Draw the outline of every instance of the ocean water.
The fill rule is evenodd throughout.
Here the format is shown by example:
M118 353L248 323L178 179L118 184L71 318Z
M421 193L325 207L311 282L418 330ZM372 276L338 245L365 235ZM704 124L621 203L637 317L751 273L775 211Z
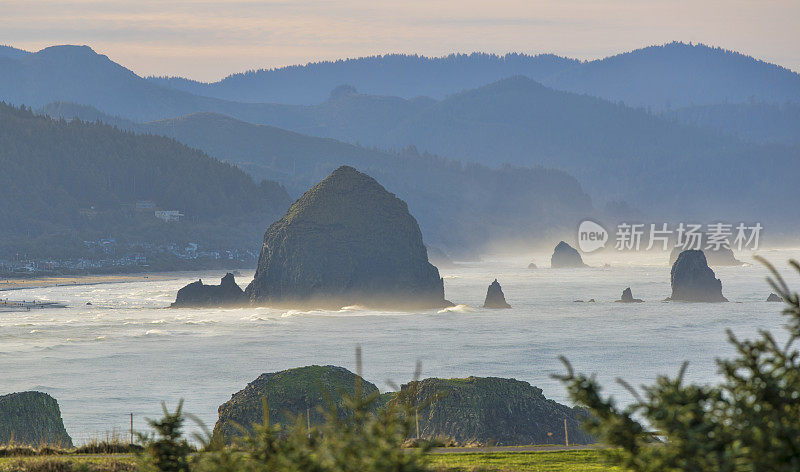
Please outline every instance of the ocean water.
M564 387L550 375L565 372L557 357L564 354L578 371L594 373L621 402L629 401L629 395L613 381L618 376L635 385L652 382L658 374L675 375L684 359L690 362L687 380L711 383L718 377L714 358L732 355L724 329L731 328L738 336L753 337L759 329L782 331L781 304L764 302L770 290L765 281L766 271L760 264L715 269L730 304L694 304L661 302L670 292L667 255L621 259L608 254L586 258L589 264L611 263L611 268L527 270L529 260L547 267L548 254L535 254L522 258L499 258L442 269L447 298L459 305L451 310L405 313L368 311L355 306L337 311L297 311L262 308L220 309L166 309L180 287L200 276L207 282L218 280L224 273L174 273L164 279L94 285L42 288L0 293L3 298L63 301L69 308L0 313L0 394L32 389L47 392L59 400L66 427L77 444L117 432L126 437L131 412L137 431L146 429L145 418L159 417L162 400L172 409L182 397L186 409L211 427L217 419L217 407L262 373L311 364L340 365L355 371L354 349L362 346L364 376L384 390L411 379L416 361L421 361L423 377L499 376L524 380L541 388L547 397L567 403ZM485 310L479 307L493 278L499 279L512 310ZM781 268L792 287L800 288L800 278L787 269L785 260L800 257L800 250L761 251ZM647 300L640 304L614 304L626 286L631 286L635 297ZM245 273L236 279L245 287L253 273ZM598 303L575 303L593 297Z

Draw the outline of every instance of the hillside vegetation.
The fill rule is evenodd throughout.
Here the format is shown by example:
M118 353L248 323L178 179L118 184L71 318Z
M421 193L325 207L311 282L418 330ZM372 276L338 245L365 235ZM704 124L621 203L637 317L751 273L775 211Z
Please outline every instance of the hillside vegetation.
M153 83L179 91L234 101L313 105L324 100L329 90L341 84L349 84L368 94L400 96L406 99L424 95L441 100L448 95L517 75L525 76L557 89L587 94L636 107L648 107L657 110L723 102L742 103L753 100L775 103L800 100L800 76L793 71L732 51L704 45L674 42L635 50L592 61L583 61L547 54L534 55L518 54L497 55L480 53L451 55L440 57L394 54L313 63L270 69L255 70L233 74L220 81L206 84L177 77L149 78Z
M576 180L563 172L551 169L504 166L497 169L440 158L410 147L392 152L363 147L327 138L314 137L273 127L248 123L219 114L199 113L178 118L139 124L121 118L108 116L93 108L69 103L53 103L41 111L56 117L98 120L141 133L162 134L204 151L216 158L235 164L258 180L265 179L280 182L292 196L298 197L340 165L350 165L374 177L389 190L408 203L412 215L418 220L426 243L449 248L474 248L497 238L526 239L560 228L571 230L576 221L592 211L590 200ZM485 229L479 233L471 230L477 225Z
M39 392L22 392L0 396L0 445L11 443L34 446L49 445L67 448L72 447L72 441L64 426L58 402L54 398L47 394Z
M284 189L274 182L255 183L247 174L229 164L219 162L198 151L164 137L139 135L121 131L108 125L51 119L34 115L30 110L0 104L0 182L4 203L0 208L0 233L3 237L0 251L52 251L58 253L62 246L49 243L37 250L36 240L59 240L76 242L102 237L137 239L153 242L174 239L200 242L225 240L233 246L239 243L255 247L264 227L287 209L290 199ZM148 200L158 209L179 211L185 215L183 224L168 225L154 218L152 209L149 213L136 211L135 203Z

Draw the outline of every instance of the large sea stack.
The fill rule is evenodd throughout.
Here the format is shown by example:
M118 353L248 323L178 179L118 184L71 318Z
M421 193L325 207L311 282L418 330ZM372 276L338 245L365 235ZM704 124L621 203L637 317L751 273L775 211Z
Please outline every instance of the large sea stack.
M66 448L72 447L72 441L64 426L58 402L51 396L42 392L29 391L0 396L0 444L7 444L12 441L17 444L36 446L50 445Z
M246 290L247 297L255 304L313 307L335 307L358 305L409 309L453 306L444 297L443 281L436 267L430 264L417 221L411 216L406 203L390 193L373 178L347 166L342 166L308 191L290 207L285 216L271 225L265 235L255 277Z
M230 306L241 305L246 304L247 300L242 289L237 285L233 274L227 273L221 280L220 285L206 285L200 280L189 284L180 289L177 294L176 301L170 305L173 308L188 307L207 307Z
M560 241L555 248L552 256L551 257L551 268L579 268L588 267L583 262L581 257L577 250L573 248L564 241Z
M271 423L289 427L293 424L293 417L310 413L310 423L319 424L325 420L319 408L327 408L330 402L338 406L342 405L342 393L353 395L357 378L361 381L364 397L379 392L374 384L360 379L357 375L342 367L313 365L276 372L263 374L249 384L242 390L232 395L231 399L219 407L219 418L213 430L228 440L243 433L236 425L249 429L255 423L263 423L263 398L267 399L269 411L269 419Z
M489 286L487 292L483 308L499 309L512 308L506 301L501 287L496 278Z
M728 247L708 248L707 240L704 234L701 244L709 266L740 266L744 264L743 262L735 258L733 251ZM677 246L670 252L670 264L674 264L678 256L685 248Z
M715 273L708 265L703 251L697 250L687 250L680 253L671 270L671 277L672 295L668 300L694 302L725 302L729 301L722 295L721 281L715 277Z
M584 411L557 403L545 397L540 389L526 382L513 379L468 377L464 379L445 379L431 378L402 386L403 390L413 388L416 405L428 405L419 412L420 436L425 438L448 437L459 443L472 443L506 445L523 445L553 443L563 444L565 439L564 422L566 418L570 443L590 443L594 441L580 426Z

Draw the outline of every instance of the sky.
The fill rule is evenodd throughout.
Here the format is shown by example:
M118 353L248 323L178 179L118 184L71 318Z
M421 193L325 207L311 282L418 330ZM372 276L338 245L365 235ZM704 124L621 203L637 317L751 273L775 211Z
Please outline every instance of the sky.
M800 72L800 0L428 0L56 0L1 0L0 5L0 43L32 51L56 44L84 44L142 75L170 75L212 81L242 70L267 68L325 60L397 52L437 56L457 52L494 52L553 53L581 59L595 59L645 46L677 40L723 46Z

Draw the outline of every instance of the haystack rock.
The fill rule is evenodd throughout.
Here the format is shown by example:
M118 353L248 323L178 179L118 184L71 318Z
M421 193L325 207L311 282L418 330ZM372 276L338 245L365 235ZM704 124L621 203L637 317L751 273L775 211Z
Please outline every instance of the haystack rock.
M623 292L620 300L615 301L617 302L624 303L639 303L644 302L642 301L644 300L640 299L633 298L631 289L632 288L628 287Z
M715 273L708 265L703 251L697 250L687 250L680 253L671 270L671 276L672 296L667 300L694 302L725 302L729 301L722 295L721 281L715 277Z
M766 301L769 302L782 302L783 300L781 297L774 293L770 293Z
M588 267L583 262L579 252L563 241L560 241L556 247L552 256L551 257L551 268L579 268Z
M206 285L200 280L189 284L180 289L177 294L176 301L170 305L173 308L190 307L213 307L242 305L247 303L247 299L244 295L244 291L237 285L233 274L227 273L221 280L220 285Z
M284 217L272 224L266 232L255 276L245 292L252 303L284 306L329 308L356 305L405 309L430 308L453 306L444 297L443 281L437 268L430 264L417 221L410 214L406 203L390 193L373 178L347 166L342 166L308 191L290 207Z
M486 308L512 308L506 301L501 287L496 278L488 288L487 293L483 307Z

